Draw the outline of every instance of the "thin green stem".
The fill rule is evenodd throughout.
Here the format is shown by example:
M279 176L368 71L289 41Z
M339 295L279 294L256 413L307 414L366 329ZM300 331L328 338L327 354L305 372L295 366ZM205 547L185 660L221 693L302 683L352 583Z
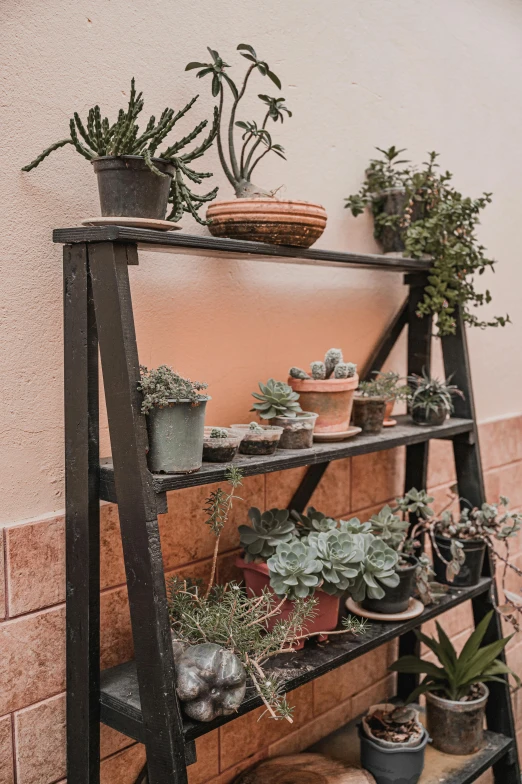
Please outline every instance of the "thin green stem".
M234 129L237 107L245 92L249 78L256 65L252 64L247 71L242 87L237 97L234 101L232 105L230 116L228 132L228 142L230 159L233 172L237 179L241 179L241 173L237 161L234 143Z
M224 95L223 87L221 84L220 90L219 113L219 127L217 135L217 144L220 161L225 174L227 178L235 189L239 181L233 175L226 161L221 138L221 123L223 111Z
M248 179L247 172L252 159L253 153L254 155L255 150L261 142L261 137L259 137L256 142L253 146L246 160L245 165L244 171L242 174L244 179ZM269 110L264 119L261 130L265 130L267 122L270 115Z

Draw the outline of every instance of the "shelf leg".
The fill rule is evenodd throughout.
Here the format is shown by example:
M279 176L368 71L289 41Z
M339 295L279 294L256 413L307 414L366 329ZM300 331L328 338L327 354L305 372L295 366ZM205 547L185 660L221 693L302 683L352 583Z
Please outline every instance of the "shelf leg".
M77 244L63 248L64 292L64 378L66 533L66 593L67 779L75 784L100 784L99 668L100 648L99 631L100 608L99 601L100 582L99 571L100 524L99 517L98 369L98 344L86 244Z
M288 510L294 510L300 513L304 511L330 463L327 462L310 465L308 468L300 484L296 490L288 506Z
M146 461L147 439L145 419L140 412L139 365L127 264L137 263L136 245L105 242L90 244L89 252L112 451L136 662L143 719L149 784L186 784L187 780L182 720L174 690L174 665L155 495Z

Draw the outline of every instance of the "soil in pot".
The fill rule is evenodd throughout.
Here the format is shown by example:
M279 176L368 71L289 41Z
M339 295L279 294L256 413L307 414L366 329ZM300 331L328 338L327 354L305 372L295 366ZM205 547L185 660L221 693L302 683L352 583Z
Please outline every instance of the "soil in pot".
M210 397L206 397L197 402L188 401L171 401L168 406L160 408L153 408L147 416L147 421L149 440L148 464L151 473L192 473L201 469L203 446L205 410L206 404Z
M393 188L382 192L375 197L372 208L375 216L383 213L387 215L396 215L403 216L407 202L405 190L398 188ZM374 237L382 244L383 253L402 253L405 249L403 237L404 229L399 226L384 226L382 227L375 225ZM424 217L425 213L425 203L422 201L413 201L411 220L412 223Z
M402 555L397 570L399 577L399 584L394 587L384 587L385 594L382 599L377 599L365 598L362 603L363 608L373 612L387 614L394 614L404 612L408 607L410 598L413 594L415 586L415 572L418 565L418 561L415 557Z
M386 403L386 398L382 397L369 397L355 396L353 402L353 424L362 429L363 433L370 434L377 434L381 432L383 425Z
M423 408L417 408L412 409L411 414L412 418L415 423L422 426L442 426L448 417L448 412L445 406L427 411Z
M269 425L260 425L258 430L252 430L249 425L242 424L238 425L231 425L231 429L237 431L242 437L239 448L239 453L247 455L271 455L275 453L283 432L283 428Z
M150 218L164 220L166 215L171 181L176 169L164 159L152 158L154 164L165 176L158 176L148 168L141 156L103 156L93 160L92 164L97 177L101 212L102 216Z
M255 199L240 198L228 201L215 201L208 207L206 217L210 220L209 229L213 236L308 248L322 235L326 226L327 217L325 209L321 205L300 201L278 200L274 198L259 198Z
M339 615L339 597L329 595L320 590L316 590L314 596L317 600L315 617L307 622L307 625L302 632L310 634L322 631L333 631L337 626ZM243 558L238 558L235 565L242 569L246 587L251 595L260 596L263 590L267 589L271 592L268 566L264 563L247 563ZM294 602L286 599L281 609L281 614L268 619L267 623L269 631L276 623L287 618L293 612ZM294 646L295 651L301 649L304 645L304 639ZM327 635L318 635L317 639L323 640L327 639Z
M416 784L422 773L424 766L425 750L429 737L425 729L419 745L411 747L386 748L367 737L361 728L359 728L361 766L372 774L378 784Z
M433 563L436 581L458 587L468 587L477 585L481 578L483 565L486 549L486 545L484 541L479 539L473 540L464 540L459 540L462 545L465 555L465 561L461 566L459 574L455 576L451 584L446 578L446 565L439 556L435 548L433 548ZM443 558L447 561L451 561L452 558L450 548L452 539L435 534L435 542Z
M304 411L318 414L314 429L316 434L325 434L346 431L349 426L354 396L360 378L356 373L353 377L346 379L328 379L324 380L288 378L288 383L294 391L300 394L299 403Z
M451 701L433 693L426 693L426 704L427 730L432 739L433 747L444 753L463 755L476 753L484 744L484 732L485 710L489 692L485 684L480 683L471 687L470 697L464 701Z
M275 426L281 427L283 430L278 446L279 449L304 449L313 447L313 438L314 428L318 415L310 412L306 412L295 417L275 417L271 420Z
M239 446L242 439L242 434L222 428L204 427L203 457L203 461L211 462L224 463L231 462L238 452ZM226 433L226 437L211 437L212 430L219 430Z

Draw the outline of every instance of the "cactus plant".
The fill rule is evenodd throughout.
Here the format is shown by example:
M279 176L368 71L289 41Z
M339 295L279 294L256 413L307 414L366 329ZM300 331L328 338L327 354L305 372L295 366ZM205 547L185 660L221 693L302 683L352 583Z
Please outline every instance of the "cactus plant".
M340 362L335 366L334 371L334 378L339 379L351 378L356 374L357 365L354 363L349 362L349 363Z
M300 368L296 367L292 367L289 371L289 376L293 378L302 380L311 378L310 377L310 375Z
M210 438L228 438L228 433L226 429L222 428L212 428L210 432Z
M111 124L107 117L102 118L100 107L96 105L90 109L85 124L76 111L69 122L70 137L60 140L47 148L22 170L29 171L37 166L54 151L71 143L78 153L90 161L102 156L119 156L130 155L141 156L148 168L158 176L166 176L154 165L153 157L161 158L172 164L176 171L171 184L169 199L172 209L167 219L173 222L179 221L184 212L188 212L203 226L207 222L200 218L197 212L203 204L213 200L218 192L217 188L205 194L195 194L185 184L184 177L198 185L206 178L211 177L212 173L195 171L189 164L203 155L211 146L218 131L219 111L215 106L213 124L206 139L191 151L180 154L182 149L195 140L208 124L208 120L202 121L188 134L159 153L158 149L175 125L192 107L199 96L195 96L178 112L171 108L164 109L158 122L152 115L144 131L140 132L137 120L144 106L142 92L136 94L134 77L131 82L129 102L126 110L120 108L116 122Z
M311 377L315 380L322 380L326 379L326 367L325 362L321 361L314 361L310 363L311 373Z
M322 564L317 555L317 550L305 542L294 539L286 543L279 544L274 553L267 561L270 577L270 584L274 592L279 596L286 596L291 599L303 599L313 594L320 583L321 579Z
M363 558L363 550L358 547L357 537L337 529L333 529L325 532L311 533L308 538L308 544L316 548L319 559L322 565L321 575L322 579L321 590L331 595L340 594L347 590L354 580L359 575L361 562Z
M263 432L263 429L257 422L253 421L249 423L249 430L255 432L260 433L258 432Z
M317 360L310 363L310 374L298 367L292 366L289 371L289 376L294 379L303 380L309 379L322 380L331 378L342 379L351 378L355 375L357 368L356 364L349 362L344 362L342 350L337 348L331 348L326 352L324 361Z
M381 599L386 595L383 587L396 587L399 583L399 576L396 571L399 558L398 554L383 541L370 533L355 534L357 546L361 548L363 554L360 572L355 579L351 588L351 595L356 602L362 602L367 596L372 599Z
M330 378L336 366L343 362L343 354L341 349L331 348L326 352L325 357L326 378Z
M293 391L289 385L284 382L269 379L266 384L259 383L260 393L252 393L252 396L259 402L255 402L251 411L256 411L262 419L271 419L277 416L294 418L303 412L298 402L299 394Z
M266 560L274 553L278 544L290 541L293 537L295 530L295 525L289 518L289 510L272 509L261 513L258 508L252 507L248 513L252 526L243 525L239 526L240 542L245 551L245 560L249 562L259 559Z

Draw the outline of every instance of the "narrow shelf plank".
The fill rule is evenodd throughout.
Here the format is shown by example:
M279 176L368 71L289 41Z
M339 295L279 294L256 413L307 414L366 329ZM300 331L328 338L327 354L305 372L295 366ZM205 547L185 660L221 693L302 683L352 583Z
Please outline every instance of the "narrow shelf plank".
M193 253L207 256L217 254L224 254L241 258L256 257L261 260L315 264L342 265L370 269L401 272L427 272L431 265L431 261L372 254L362 254L325 250L317 248L307 249L240 240L213 237L209 235L198 235L114 226L104 227L79 227L55 229L53 233L53 241L61 244L105 241L138 243L142 250L161 250L186 254Z
M483 577L478 585L470 588L452 589L438 604L426 608L418 618L400 623L369 622L368 629L364 635L355 638L352 634L333 636L327 644L309 641L302 650L291 654L280 655L271 661L270 669L285 681L285 691L289 692L314 679L353 660L458 605L487 591L491 584L491 579ZM139 741L143 741L143 728L137 676L135 663L131 661L103 671L101 675L101 720L115 729ZM185 740L190 741L241 715L259 707L261 701L251 689L237 714L208 723L199 723L187 719L184 723Z
M513 747L513 741L501 734L485 731L485 745L477 753L470 755L450 755L438 751L428 744L425 755L425 766L418 784L468 784L473 781L494 764ZM307 752L324 754L347 765L360 766L360 748L357 727L361 717L340 728L306 750Z
M450 418L440 427L424 427L413 424L409 416L396 416L398 424L394 427L384 429L379 435L360 435L346 441L334 443L316 444L312 449L292 450L277 450L275 455L250 457L239 455L232 463L242 470L245 476L268 473L303 466L327 462L353 456L390 449L401 446L419 443L432 439L448 439L471 431L473 427L473 420ZM174 474L153 474L153 485L157 494L164 494L172 490L203 485L224 480L228 464L204 463L200 471L190 475ZM106 458L101 461L100 472L100 496L102 500L117 502L112 459Z

